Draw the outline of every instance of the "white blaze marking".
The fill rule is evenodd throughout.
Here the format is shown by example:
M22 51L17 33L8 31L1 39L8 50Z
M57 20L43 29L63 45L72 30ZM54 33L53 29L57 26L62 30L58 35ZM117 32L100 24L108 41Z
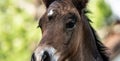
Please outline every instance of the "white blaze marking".
M52 8L48 13L48 17L49 16L53 15L54 12Z

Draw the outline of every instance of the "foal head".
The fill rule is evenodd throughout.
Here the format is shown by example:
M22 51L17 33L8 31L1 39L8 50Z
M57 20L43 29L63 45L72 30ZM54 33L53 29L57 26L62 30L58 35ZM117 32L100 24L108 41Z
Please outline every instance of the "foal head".
M88 56L86 55L85 55L84 59L86 57L92 57L91 53L98 52L93 49L97 45L92 45L92 43L95 44L95 42L89 41L82 41L85 40L90 40L89 39L85 38L90 36L89 35L87 35L91 33L84 33L87 32L92 32L87 30L90 27L86 27L89 25L86 25L84 20L82 18L83 15L81 14L86 5L86 2L87 4L88 0L43 0L44 4L45 2L46 9L47 9L45 13L41 18L39 21L39 27L41 27L43 35L42 39L39 44L37 48L34 52L32 56L32 61L67 61L65 60L72 61L76 61L82 58L78 58L83 51L84 49L80 48L82 47L87 49L88 48L88 50L86 50L86 54L87 53L89 49L90 51L91 50ZM88 46L82 45L86 43ZM81 53L77 53L80 52L81 50ZM89 47L90 44L91 47ZM92 36L94 36L93 34ZM74 60L75 59L77 60Z

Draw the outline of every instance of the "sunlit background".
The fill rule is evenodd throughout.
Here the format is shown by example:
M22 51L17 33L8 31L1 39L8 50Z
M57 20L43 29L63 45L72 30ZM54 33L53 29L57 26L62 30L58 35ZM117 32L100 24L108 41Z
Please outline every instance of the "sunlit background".
M37 28L39 18L44 14L45 10L45 8L41 0L0 0L0 61L30 61L30 58L33 51L39 42L42 36L41 37L41 32L40 28ZM110 56L112 61L120 61L120 0L90 0L88 5L87 8L88 9L90 13L85 14L91 19L93 23L91 23L92 25L95 29L99 35L101 40L108 48L112 50L111 56Z

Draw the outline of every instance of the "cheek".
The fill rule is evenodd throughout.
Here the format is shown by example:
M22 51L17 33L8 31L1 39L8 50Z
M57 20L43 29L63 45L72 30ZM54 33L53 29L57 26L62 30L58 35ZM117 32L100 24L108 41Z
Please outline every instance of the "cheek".
M72 38L72 33L73 35L72 29L71 31L67 31L66 34L64 43L65 45L69 45Z

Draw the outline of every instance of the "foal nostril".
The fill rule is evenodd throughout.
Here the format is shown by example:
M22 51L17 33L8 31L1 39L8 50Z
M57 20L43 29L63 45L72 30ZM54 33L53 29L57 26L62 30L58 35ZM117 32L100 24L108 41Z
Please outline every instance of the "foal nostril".
M33 52L31 59L31 61L36 61L35 54Z
M50 61L50 56L48 52L47 51L43 51L45 52L43 53L41 61Z

